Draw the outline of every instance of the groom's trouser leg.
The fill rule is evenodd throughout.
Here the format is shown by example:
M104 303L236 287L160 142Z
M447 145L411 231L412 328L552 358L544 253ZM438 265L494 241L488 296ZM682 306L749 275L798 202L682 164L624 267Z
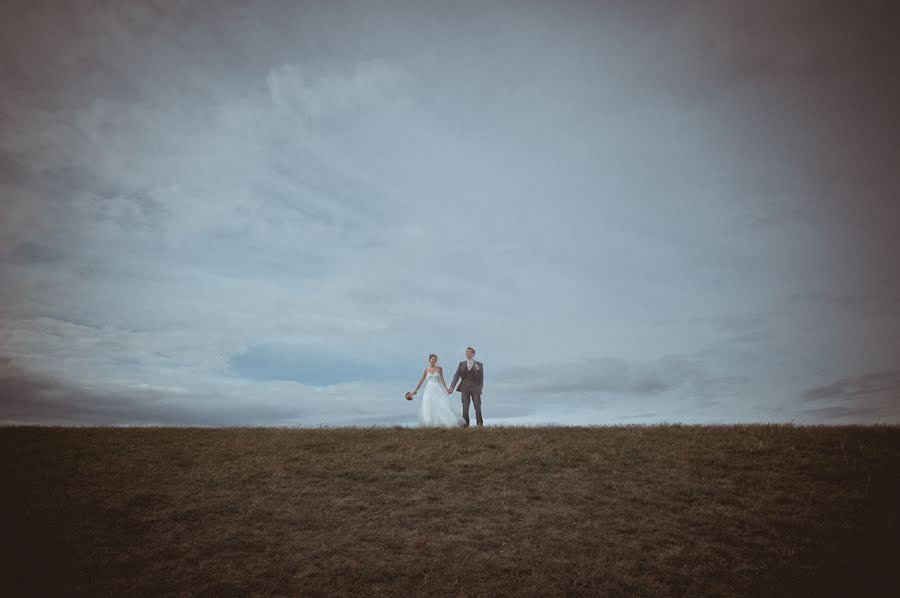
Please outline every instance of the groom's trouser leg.
M471 395L471 391L466 390L461 391L462 409L462 414L465 422L465 426L469 426L470 421L469 416L469 407Z
M471 395L475 410L476 418L477 425L482 426L483 422L481 406L481 395L480 391L472 391Z

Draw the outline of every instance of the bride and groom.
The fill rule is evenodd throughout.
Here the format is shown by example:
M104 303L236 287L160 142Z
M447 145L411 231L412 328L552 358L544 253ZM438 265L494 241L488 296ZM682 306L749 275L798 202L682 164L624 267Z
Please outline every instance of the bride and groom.
M477 425L482 428L483 422L481 407L481 398L483 383L483 364L474 359L475 350L470 346L466 350L466 360L460 362L449 387L445 384L442 368L437 365L437 357L434 353L429 356L429 366L424 371L415 390L407 395L409 399L417 393L423 382L427 381L419 407L418 420L420 427L469 427L469 403L474 403ZM461 394L461 413L458 405L454 406L451 396L458 381L460 381L458 390Z

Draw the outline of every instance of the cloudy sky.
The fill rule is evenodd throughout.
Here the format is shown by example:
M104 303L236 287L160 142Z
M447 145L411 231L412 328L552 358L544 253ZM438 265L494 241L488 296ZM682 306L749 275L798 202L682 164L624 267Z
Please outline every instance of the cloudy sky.
M401 399L415 385L431 351L450 372L471 344L485 365L483 406L486 425L760 422L833 423L900 422L900 157L898 12L890 1L480 2L290 2L210 1L54 3L4 2L0 16L0 423L222 425L415 425L418 403Z

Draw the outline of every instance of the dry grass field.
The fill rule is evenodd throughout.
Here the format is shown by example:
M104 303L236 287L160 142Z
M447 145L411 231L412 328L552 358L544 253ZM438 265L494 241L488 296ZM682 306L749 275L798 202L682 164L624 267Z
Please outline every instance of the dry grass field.
M414 595L495 596L889 596L900 587L900 430L899 426L676 425L572 427L488 427L480 429L347 428L0 427L3 529L1 594L53 596L101 595L246 596Z

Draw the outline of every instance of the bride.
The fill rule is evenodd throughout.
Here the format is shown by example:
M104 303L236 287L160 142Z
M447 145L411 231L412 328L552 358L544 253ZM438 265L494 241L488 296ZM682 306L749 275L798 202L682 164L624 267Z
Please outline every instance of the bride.
M429 354L429 363L412 394L415 395L424 381L427 380L419 408L418 421L420 427L461 427L465 422L461 415L461 407L457 409L450 395L451 391L444 381L442 368L436 365L438 357L434 354Z

